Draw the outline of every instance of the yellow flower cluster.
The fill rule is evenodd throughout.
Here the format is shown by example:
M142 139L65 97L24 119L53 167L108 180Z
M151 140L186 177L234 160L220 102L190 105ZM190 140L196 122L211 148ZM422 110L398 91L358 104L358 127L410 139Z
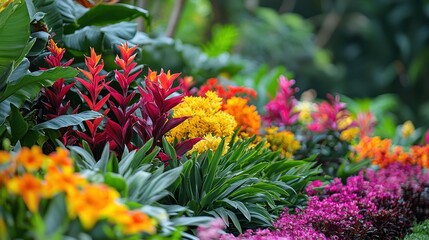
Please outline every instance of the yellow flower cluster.
M210 91L206 93L206 97L200 97L188 96L184 98L183 102L176 106L173 110L173 118L186 117L190 117L178 126L174 128L168 133L167 138L168 141L173 142L175 138L180 141L182 140L201 137L206 139L199 142L194 149L200 151L203 149L209 149L216 150L219 142L218 139L225 138L228 140L233 134L237 124L233 116L221 110L222 104L222 99L217 96L216 93Z
M256 106L252 105L247 105L248 99L237 97L229 98L223 106L223 110L233 116L237 123L240 129L239 130L250 135L254 135L258 134L260 129L261 123L261 118L257 111Z
M294 153L300 148L300 144L298 140L296 140L294 135L292 132L288 131L278 131L278 127L269 127L271 128L266 128L266 136L265 136L269 145L269 148L273 151L281 150L279 151L281 152L283 157L288 158L292 158Z
M344 117L338 117L337 122L338 130L340 130L340 139L347 142L350 142L358 136L360 132L359 128L353 125L354 120L353 119L350 115L348 115Z
M38 212L39 204L41 200L51 198L58 194L65 194L68 214L71 219L78 217L83 227L87 230L93 228L98 221L105 219L112 224L118 225L124 234L134 234L142 232L153 233L156 231L154 220L150 219L147 215L140 211L130 210L123 204L119 202L120 196L118 192L109 186L102 184L93 184L88 182L84 177L79 174L74 172L73 162L70 158L67 150L59 148L53 153L48 156L42 153L40 147L34 146L30 149L25 147L13 157L9 152L0 151L0 164L7 164L5 169L0 170L0 189L4 187L7 189L8 193L22 197L26 206L30 212L34 213Z
M309 101L301 101L297 103L296 108L296 109L299 113L298 118L301 123L306 124L310 123L312 121L312 117L311 115L312 113L315 109L315 104Z

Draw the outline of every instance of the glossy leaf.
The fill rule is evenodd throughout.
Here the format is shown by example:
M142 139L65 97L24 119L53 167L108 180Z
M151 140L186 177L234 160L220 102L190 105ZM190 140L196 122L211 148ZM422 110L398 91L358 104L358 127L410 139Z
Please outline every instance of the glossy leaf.
M25 1L16 1L8 5L0 14L0 78L7 72L9 67L15 65L19 65L20 62L24 57L28 51L27 45L29 40L30 32L30 17L29 17Z
M34 126L32 129L34 130L51 129L58 129L66 127L78 125L88 120L96 119L103 116L103 115L97 112L93 111L86 111L81 113L68 115L63 115L39 124Z
M93 25L100 26L104 26L110 24L121 22L127 22L132 20L138 17L142 17L146 20L149 25L150 21L150 16L147 10L137 7L131 5L123 4L108 5L106 4L98 4L92 8L83 15L77 20L78 24L82 27Z

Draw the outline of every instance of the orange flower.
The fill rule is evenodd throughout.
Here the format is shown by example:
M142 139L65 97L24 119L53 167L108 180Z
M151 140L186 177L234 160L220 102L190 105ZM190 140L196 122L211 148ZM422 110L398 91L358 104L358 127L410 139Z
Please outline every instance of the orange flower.
M69 216L73 218L73 217L78 216L82 224L85 229L91 229L95 224L98 220L103 219L111 215L112 212L114 212L116 203L115 202L120 196L118 192L111 188L105 185L98 184L96 185L87 185L83 187L82 191L79 191L73 194L68 195L67 198Z
M52 153L49 155L50 162L49 160L49 167L57 167L61 168L64 172L68 172L69 173L73 172L73 162L69 156L69 154L68 150L59 147L55 150L57 151Z
M38 170L42 167L45 162L47 158L47 156L43 154L41 148L38 146L32 146L31 150L26 147L22 148L20 152L18 153L17 158L17 162L22 165L23 165L26 170L30 172Z
M12 193L19 195L22 195L24 201L28 208L32 212L37 212L41 194L43 190L43 185L41 180L26 172L23 176L19 177L15 177L9 180L6 185L7 189Z
M223 107L224 111L232 115L240 128L240 132L244 132L249 134L254 135L258 134L260 129L261 123L261 118L258 113L254 105L247 105L248 99L237 97L232 97L226 101Z
M4 164L9 162L11 161L11 157L9 152L5 151L0 151L0 164Z
M154 233L155 233L156 229L153 220L149 218L146 214L140 211L128 211L127 215L130 219L130 221L124 225L124 233L127 234L133 234L141 232Z
M46 176L45 174L46 185L44 189L43 196L49 198L60 192L66 192L70 196L75 196L76 192L79 191L77 187L82 187L87 184L87 180L82 176L76 173L70 172L61 172L58 168L52 167L48 169Z

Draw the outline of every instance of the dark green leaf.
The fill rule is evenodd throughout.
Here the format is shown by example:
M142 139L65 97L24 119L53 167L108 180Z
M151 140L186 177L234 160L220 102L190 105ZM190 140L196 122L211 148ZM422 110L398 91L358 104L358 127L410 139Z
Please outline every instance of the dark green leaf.
M76 69L69 67L56 67L43 71L36 71L24 76L20 79L7 86L4 93L0 96L0 101L3 101L12 95L18 93L24 93L28 94L26 100L32 97L36 96L42 86L49 86L53 84L58 78L71 78L77 75L78 71Z
M30 32L30 19L25 1L14 1L5 8L0 14L0 78L4 75L12 64L19 65L20 62L29 50L27 46L28 44Z
M111 5L103 4L99 4L93 7L79 18L77 22L82 27L93 25L98 26L103 26L120 22L128 22L138 17L142 17L150 24L150 16L147 10L141 8L126 4L119 4Z
M27 133L28 129L28 124L25 120L18 108L13 105L11 105L11 114L9 117L9 121L11 129L11 141L13 145L18 141Z
M39 124L34 126L32 129L34 130L49 129L58 129L66 127L78 125L85 121L89 120L96 119L103 116L103 115L97 112L93 111L86 111L81 113L68 115L63 115Z

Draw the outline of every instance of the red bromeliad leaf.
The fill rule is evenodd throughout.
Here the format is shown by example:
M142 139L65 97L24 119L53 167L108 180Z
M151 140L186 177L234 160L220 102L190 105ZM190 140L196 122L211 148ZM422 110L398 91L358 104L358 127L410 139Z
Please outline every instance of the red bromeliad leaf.
M191 138L193 139L188 139L181 142L177 144L176 143L175 150L177 155L180 156L184 155L185 154L190 150L192 149L194 145L203 139L204 138Z
M159 130L159 135L162 136L166 134L169 131L177 126L183 122L190 117L181 117L179 118L172 118L167 120Z
M108 94L99 101L92 110L96 111L100 111L101 109L107 101L109 99L110 95L110 93Z

